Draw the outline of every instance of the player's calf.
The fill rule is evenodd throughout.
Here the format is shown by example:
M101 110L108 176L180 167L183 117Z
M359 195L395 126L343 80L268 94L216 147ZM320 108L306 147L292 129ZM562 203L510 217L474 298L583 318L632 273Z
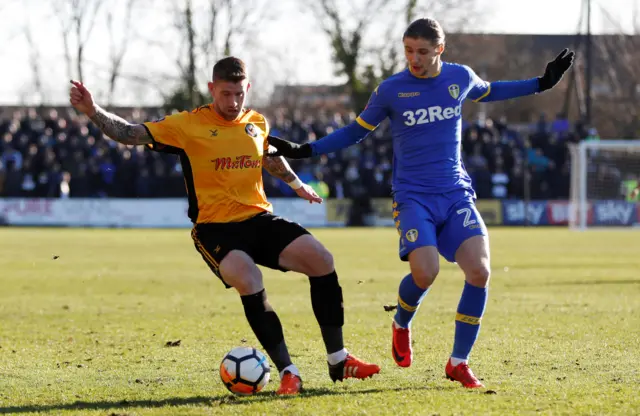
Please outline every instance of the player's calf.
M478 337L488 298L489 262L489 246L487 237L478 235L467 239L456 252L456 260L465 274L466 279L455 318L455 332L453 349L450 362L453 368L457 368L461 363L466 366L468 358Z
M291 370L292 363L284 338L282 326L279 318L267 300L265 289L255 294L240 296L244 307L246 317L256 337L278 369L281 372L287 369ZM297 373L296 369L293 373Z

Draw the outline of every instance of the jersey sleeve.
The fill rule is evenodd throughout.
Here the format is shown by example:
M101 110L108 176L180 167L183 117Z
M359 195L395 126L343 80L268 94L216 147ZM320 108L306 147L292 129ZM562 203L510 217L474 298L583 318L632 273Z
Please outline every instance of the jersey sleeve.
M143 123L143 124L153 139L153 144L150 148L154 149L166 146L170 146L175 148L184 149L185 135L185 127L188 123L189 113L185 111L167 116L159 120Z
M384 92L383 85L381 84L375 89L371 95L367 105L357 118L356 121L359 125L371 131L373 131L389 114L388 104Z
M467 98L473 100L471 101L477 102L488 96L491 92L491 84L488 82L482 79L469 67L465 65L465 68L469 75L469 89L467 94Z

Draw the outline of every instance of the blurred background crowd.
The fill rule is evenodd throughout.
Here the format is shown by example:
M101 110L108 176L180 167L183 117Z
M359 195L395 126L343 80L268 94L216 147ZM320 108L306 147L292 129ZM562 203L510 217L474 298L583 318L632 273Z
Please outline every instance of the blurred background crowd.
M0 197L46 197L61 198L88 197L147 198L178 197L186 195L181 167L176 156L153 152L141 146L124 146L108 139L84 116L80 116L72 109L13 109L2 112L0 119ZM525 198L525 173L529 173L530 199L567 199L569 192L570 162L568 144L583 140L597 140L597 132L582 125L571 123L559 113L554 120L547 120L543 114L533 125L511 126L506 118L481 122L464 122L462 147L464 164L472 178L478 198ZM316 158L290 162L302 180L312 185L322 197L352 198L364 193L372 197L389 197L391 192L391 173L393 157L389 125L383 124L363 142L337 153ZM298 111L277 110L267 113L273 133L300 143L317 140L355 119L355 113L329 113L321 111L303 114ZM295 196L288 186L264 172L265 189L269 197ZM132 122L140 122L161 117L161 111L136 109L118 113Z
M4 14L17 16L7 20L6 59L19 64L0 67L12 81L0 87L0 139L0 197L83 197L152 198L185 196L184 179L176 156L155 153L142 147L126 147L103 137L91 122L68 107L68 79L79 79L95 93L96 101L132 123L162 118L166 109L192 109L211 101L206 87L214 63L223 56L239 56L248 63L252 84L250 104L264 110L275 133L300 143L318 139L348 123L365 107L371 93L382 80L406 68L401 38L406 26L420 16L438 16L447 35L445 61L469 64L481 78L492 81L539 77L547 63L566 47L577 52L576 64L553 90L538 95L474 106L470 103L464 107L462 157L480 199L568 199L570 185L569 144L583 140L622 140L640 138L640 13L617 13L621 8L602 2L591 12L591 1L561 2L570 23L561 26L526 18L513 28L513 12L493 1L475 0L404 1L380 0L372 7L371 1L197 1L165 2L167 7L147 0L105 2L100 0L64 0L49 2L9 2ZM297 174L325 198L389 197L393 155L389 126L384 124L360 144L331 155L291 163ZM635 154L622 162L619 155L590 158L589 174L595 173L598 196L608 189L618 192L620 180L626 180L638 170ZM265 174L265 190L270 197L295 196L287 185Z

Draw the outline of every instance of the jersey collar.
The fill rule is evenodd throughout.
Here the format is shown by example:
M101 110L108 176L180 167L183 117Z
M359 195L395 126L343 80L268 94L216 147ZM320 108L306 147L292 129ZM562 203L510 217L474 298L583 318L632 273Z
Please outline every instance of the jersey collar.
M209 106L211 110L210 114L217 124L222 125L229 126L233 126L247 121L253 111L249 109L245 108L241 114L235 120L231 121L225 119L216 111L214 106L211 103Z
M412 76L417 77L415 78L423 79L434 78L440 75L442 71L444 64L442 61L440 64L440 67L438 71L435 75L431 76L425 75L426 76L421 76L414 73L410 66L408 69Z

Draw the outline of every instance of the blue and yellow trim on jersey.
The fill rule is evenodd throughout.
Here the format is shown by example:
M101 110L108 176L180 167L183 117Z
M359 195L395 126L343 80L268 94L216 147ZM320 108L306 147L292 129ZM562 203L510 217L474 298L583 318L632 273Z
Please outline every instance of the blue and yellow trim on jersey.
M539 92L539 83L538 78L531 78L533 79L510 81L497 81L489 83L487 87L487 90L483 95L476 99L472 99L473 102L481 102L501 101L535 94Z
M401 225L401 223L399 217L400 213L397 209L398 205L397 201L392 202L392 217L394 221L395 226L399 236L402 236Z
M415 77L421 79L425 79L434 78L440 75L442 71L443 65L441 64L439 69L438 70L435 74L431 76L427 75L419 75L413 72L413 71L409 65L409 69L408 67L410 73Z
M487 97L491 92L491 84L489 84L486 92L478 98L471 101L475 102L479 102L483 99Z
M375 130L377 126L375 126L371 124L368 123L359 116L356 118L356 122L361 126L366 129L371 131Z

